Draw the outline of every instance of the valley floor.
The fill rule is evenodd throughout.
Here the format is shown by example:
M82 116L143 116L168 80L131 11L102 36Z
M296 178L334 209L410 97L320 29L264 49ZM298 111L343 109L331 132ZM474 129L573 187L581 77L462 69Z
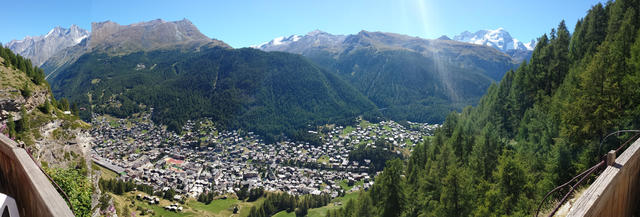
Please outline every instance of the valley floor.
M216 129L211 121L206 119L196 122L190 121L185 125L181 134L176 134L154 124L147 115L142 115L137 118L125 119L118 119L108 116L95 116L91 133L95 140L92 159L104 166L105 162L111 170L118 171L119 175L102 167L102 179L122 179L152 186L155 191L165 191L172 188L179 196L187 198L180 216L229 216L236 204L240 210L239 216L246 216L251 207L259 204L260 200L251 203L234 200L238 185L250 188L263 188L268 192L286 192L293 195L316 194L326 193L334 197L333 201L326 206L309 210L309 216L324 216L328 210L340 208L348 199L357 198L357 192L372 186L375 174L369 174L374 163L367 159L363 162L351 161L349 157L350 152L359 147L390 150L400 155L408 156L412 147L430 136L433 130L439 126L409 122L407 127L392 121L386 121L375 124L363 120L356 126L324 126L308 133L319 136L323 142L317 146L302 142L287 140L272 144L266 144L255 134L241 130L227 131ZM168 200L159 202L162 206L148 204L135 198L136 192L130 192L123 195L109 194L113 197L118 211L124 210L123 204L131 204L128 210L148 209L164 216L175 216L166 213L163 207L169 204ZM211 191L219 195L227 195L230 199L222 200L214 200L210 205L205 205L192 199ZM384 140L391 147L376 147L377 140ZM280 212L276 216L296 215L294 213Z

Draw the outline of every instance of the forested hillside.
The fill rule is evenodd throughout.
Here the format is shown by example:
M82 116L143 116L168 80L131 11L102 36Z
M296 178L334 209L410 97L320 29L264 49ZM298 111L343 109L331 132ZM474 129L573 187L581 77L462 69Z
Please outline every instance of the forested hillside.
M376 184L350 208L328 213L328 216L411 216L531 216L545 193L596 163L600 156L629 137L622 134L608 141L599 149L600 140L608 133L622 129L638 129L640 125L640 42L639 26L640 4L638 0L619 0L593 6L585 17L578 22L572 34L568 31L563 20L554 30L540 38L529 62L520 66L517 70L508 72L499 84L492 85L477 107L464 109L461 113L451 113L430 142L419 145L414 149L408 162L394 161L388 162L384 172L376 178Z
M377 105L385 117L398 121L410 121L436 123L441 123L449 112L453 110L459 111L466 106L476 104L492 82L497 82L509 70L517 67L520 62L514 62L510 57L491 47L478 45L443 39L429 40L400 34L362 31L356 34L345 36L314 31L293 41L265 44L258 48L268 51L281 51L301 54L321 66L338 74Z
M93 52L84 55L53 79L52 86L54 94L66 97L86 108L81 115L87 119L92 112L111 114L120 117L126 117L135 113L153 108L152 119L174 130L180 129L186 120L210 117L223 128L240 128L258 133L271 139L281 134L296 135L299 130L305 132L308 125L315 126L327 123L338 123L353 120L357 115L378 113L376 107L365 97L334 74L318 67L299 55L283 53L269 53L253 49L231 49L216 47L212 48L201 48L201 51L161 50L134 53L121 56L114 56L101 52Z

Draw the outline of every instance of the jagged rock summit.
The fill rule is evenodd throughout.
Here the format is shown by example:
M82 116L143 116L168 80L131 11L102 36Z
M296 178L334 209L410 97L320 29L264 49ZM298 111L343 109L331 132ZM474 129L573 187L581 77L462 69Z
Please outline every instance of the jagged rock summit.
M38 66L42 65L45 61L58 52L67 48L78 44L89 36L89 32L86 30L81 28L76 25L72 25L67 29L59 26L52 29L45 35L37 36L27 36L21 40L13 40L5 45L14 52L30 59L31 59L33 65Z

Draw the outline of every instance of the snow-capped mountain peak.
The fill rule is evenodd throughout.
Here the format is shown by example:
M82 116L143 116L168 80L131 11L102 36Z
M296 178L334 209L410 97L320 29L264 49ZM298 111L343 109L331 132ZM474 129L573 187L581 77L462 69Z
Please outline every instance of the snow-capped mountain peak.
M303 37L299 35L292 35L287 37L283 36L278 37L268 42L263 43L259 45L255 45L250 47L252 48L261 49L261 48L269 46L277 46L289 44L293 42L295 42L301 39Z
M58 26L52 29L44 36L45 38L49 37L53 35L57 32L59 32L60 27Z
M532 40L528 43L524 44L524 45L527 49L528 50L533 50L537 44L538 43L534 40Z
M6 47L19 54L30 59L34 65L39 66L55 53L68 47L76 45L89 36L89 32L81 28L76 25L72 25L69 29L58 26L50 30L47 34L39 36L27 36L21 40L13 40L6 44Z
M525 44L518 40L513 38L504 28L500 27L500 28L493 30L481 30L474 33L468 32L470 31L465 31L458 35L454 36L453 40L470 43L482 45L489 46L493 47L503 52L511 50L531 50L534 48L530 46L535 44L535 42Z
M519 40L512 37L504 28L501 27L494 30L480 30L474 33L467 31L465 31L453 37L453 40L475 44L489 46L494 48L512 57L516 61L528 60L536 44L536 40L532 40L528 43L524 43Z
M256 46L250 46L253 48L259 49L265 51L282 51L295 53L299 53L308 49L312 47L321 47L326 48L333 47L337 46L345 40L346 36L342 35L333 35L329 33L319 30L315 30L303 35L293 35L286 37L279 37L267 42L261 44Z

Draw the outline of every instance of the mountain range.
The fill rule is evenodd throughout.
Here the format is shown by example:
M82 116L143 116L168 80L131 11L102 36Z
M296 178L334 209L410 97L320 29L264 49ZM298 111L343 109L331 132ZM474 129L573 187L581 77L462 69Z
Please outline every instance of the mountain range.
M80 115L88 118L91 112L106 113L123 117L154 107L152 119L176 129L187 120L210 116L224 127L248 129L262 134L274 136L284 132L290 135L309 125L345 121L362 114L371 119L380 116L400 121L441 122L450 111L476 104L492 82L497 82L508 71L520 63L494 47L457 41L444 38L432 40L392 33L362 31L351 35L335 35L317 30L303 36L297 35L277 38L254 48L234 49L222 41L206 37L187 19L170 22L160 20L124 25L109 21L92 23L92 32L76 44L62 49L42 64L55 96L68 98L86 108Z
M536 44L536 40L532 40L528 43L524 43L519 40L512 37L509 32L501 28L493 30L480 30L473 33L465 31L451 38L444 35L437 40L452 40L474 44L492 47L510 56L515 62L519 63L524 60L528 60ZM294 35L278 37L268 42L263 43L259 45L251 46L253 48L269 51L284 51L296 53L303 53L302 50L312 47L324 46L333 47L342 42L347 37L343 35L333 35L317 30L316 30L305 35ZM313 36L312 39L307 36Z
M317 30L302 36L297 35L281 37L254 47L266 51L277 51L301 54L321 66L338 74L375 103L382 111L385 116L393 119L426 122L441 122L449 111L458 110L467 105L474 105L491 83L499 80L505 72L517 65L509 56L491 47L443 39L431 40L391 33L361 31L352 35L335 35Z
M34 37L28 36L21 40L13 40L7 43L5 46L21 56L29 58L34 66L41 66L44 62L55 54L64 49L78 44L83 40L89 36L89 32L75 25L73 25L67 29L58 26L49 31L46 35L36 36Z
M79 114L87 120L92 112L109 114L123 118L142 111L152 111L152 119L157 122L166 125L172 130L179 130L186 121L210 116L222 128L246 129L260 134L270 141L282 134L295 135L309 125L315 126L323 124L354 120L357 115L370 114L378 117L377 106L334 73L319 67L300 55L284 53L269 53L254 49L233 49L223 42L205 37L187 20L168 22L155 20L148 22L126 25L119 25L112 22L93 23L90 37L82 43L63 50L73 58L62 55L52 58L44 64L54 95L70 99L86 109ZM59 65L53 75L47 65L59 60Z
M95 50L106 52L116 55L120 55L138 51L145 51L164 48L166 49L179 48L187 50L195 49L203 45L231 47L224 42L204 36L189 20L185 19L178 21L169 22L159 19L147 22L143 22L127 25L120 25L112 21L96 22L92 23L92 30L86 41L77 44L63 49L43 63L41 67L45 70L47 78L55 77L59 71L75 61L83 54Z

